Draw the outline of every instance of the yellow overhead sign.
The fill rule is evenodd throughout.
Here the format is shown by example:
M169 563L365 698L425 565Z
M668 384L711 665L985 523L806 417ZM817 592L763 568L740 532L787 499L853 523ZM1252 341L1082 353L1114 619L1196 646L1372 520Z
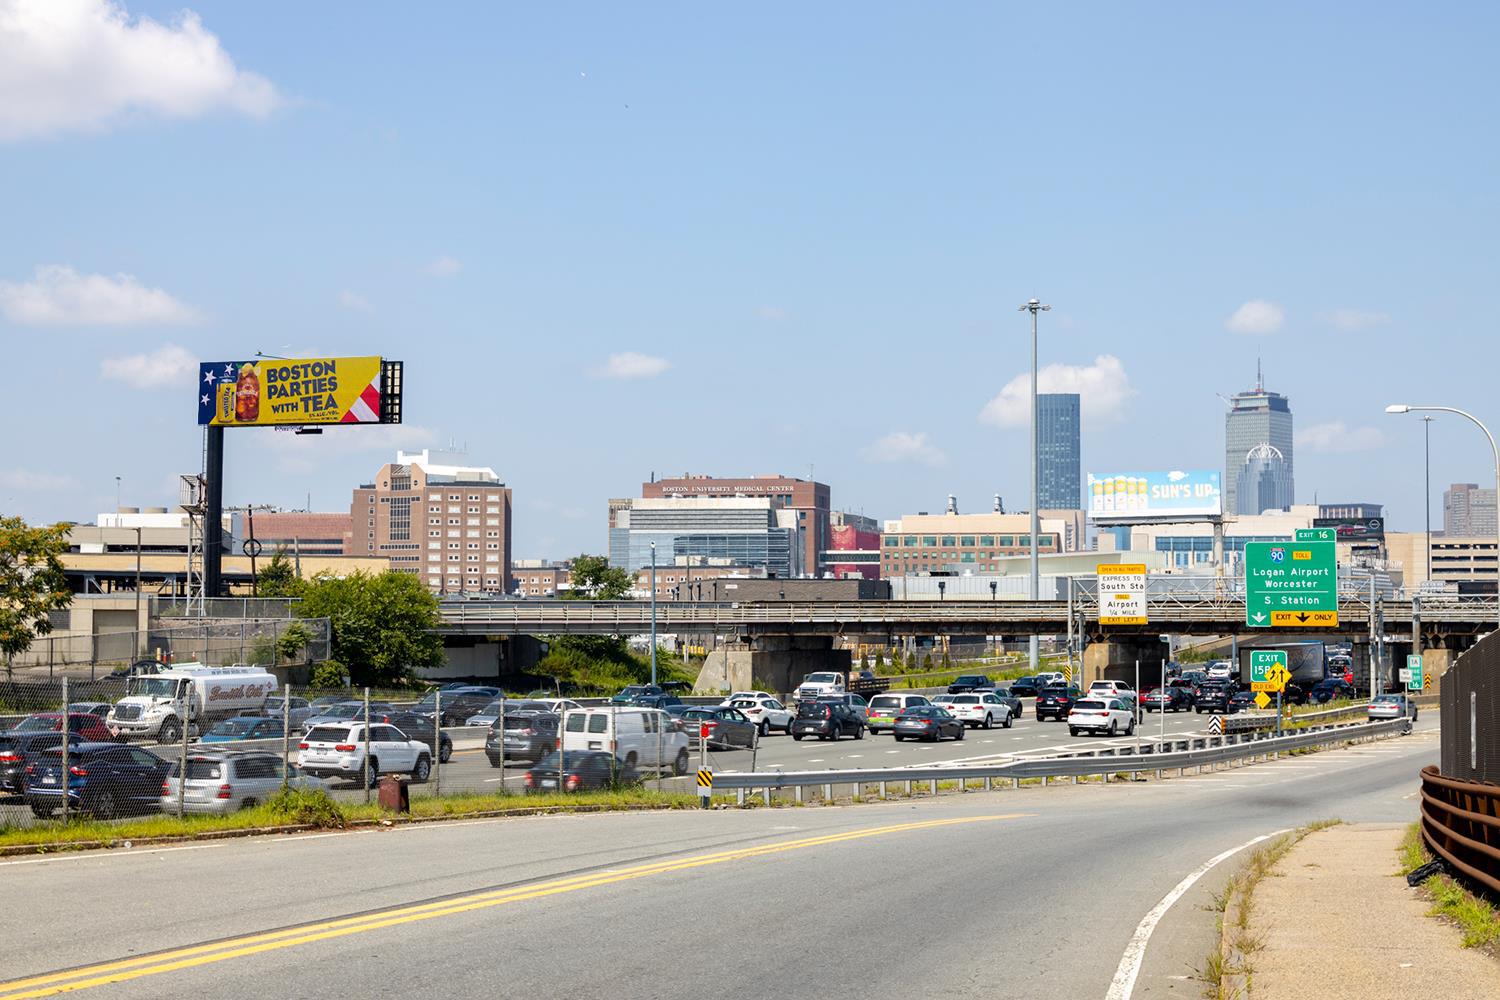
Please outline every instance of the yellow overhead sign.
M329 357L304 359L270 359L200 363L198 421L200 425L239 427L278 425L302 425L381 422L382 364L381 357Z

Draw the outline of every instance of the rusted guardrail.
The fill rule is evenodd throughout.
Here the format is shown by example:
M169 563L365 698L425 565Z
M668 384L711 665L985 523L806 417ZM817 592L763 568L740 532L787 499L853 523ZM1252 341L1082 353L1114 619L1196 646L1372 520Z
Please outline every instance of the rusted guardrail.
M1491 892L1500 893L1500 786L1452 779L1441 775L1436 766L1422 768L1421 811L1421 832L1427 848L1456 872L1484 886Z

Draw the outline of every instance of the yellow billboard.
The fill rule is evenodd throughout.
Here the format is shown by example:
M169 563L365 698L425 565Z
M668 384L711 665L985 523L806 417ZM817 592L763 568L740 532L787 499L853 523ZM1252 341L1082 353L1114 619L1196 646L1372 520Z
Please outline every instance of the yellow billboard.
M198 421L199 425L238 426L302 425L381 422L382 361L380 357L328 357L305 359L283 359L261 358L249 361L204 362L200 364Z

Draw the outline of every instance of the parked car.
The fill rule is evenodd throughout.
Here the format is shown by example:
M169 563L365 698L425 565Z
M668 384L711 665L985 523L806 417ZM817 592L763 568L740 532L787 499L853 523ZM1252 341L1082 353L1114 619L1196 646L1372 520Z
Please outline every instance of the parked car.
M1308 693L1308 702L1314 704L1325 704L1333 700L1346 699L1353 699L1357 697L1355 686L1339 677L1326 677L1316 683Z
M1013 694L1009 687L1000 686L993 689L993 693L1010 707L1013 719L1020 719L1023 714L1023 703L1019 697Z
M929 704L929 699L923 695L913 694L894 694L888 693L874 696L870 700L868 707L867 730L873 735L879 732L892 729L896 718L907 708Z
M862 739L866 728L864 718L846 703L829 698L799 703L791 734L793 740L798 741L808 736L837 740L844 734L851 734L857 739Z
M664 692L660 694L651 694L639 696L631 703L637 706L661 709L665 709L673 705L685 704L678 695L668 692Z
M1179 712L1193 707L1193 700L1187 688L1170 684L1164 688L1158 687L1146 693L1142 701L1142 706L1145 711L1160 711Z
M1108 697L1086 697L1078 700L1073 704L1067 718L1070 734L1076 737L1083 732L1113 736L1118 734L1133 735L1135 728L1134 710L1122 698Z
M1046 685L1035 676L1023 676L1011 681L1009 685L1012 694L1018 697L1036 697L1041 690Z
M617 707L586 708L568 712L563 716L563 750L611 750L634 769L643 770L671 767L677 775L685 774L689 766L688 735L663 711L655 708Z
M947 735L956 740L964 740L966 725L940 705L914 706L906 710L897 718L893 727L893 738L899 742L909 738L938 741Z
M542 706L545 710L559 714L565 711L569 712L579 710L584 707L572 699L544 696L528 696L527 703Z
M701 734L704 727L708 729L707 744L710 749L726 749L734 747L750 748L755 742L759 726L738 709L721 707L697 706L688 708L681 716L686 728L690 747L697 746L702 738Z
M430 716L422 715L414 711L396 711L382 714L378 717L372 716L372 723L377 721L394 726L409 739L423 743L429 751L435 753L439 762L448 763L454 750L451 736L438 730L434 725Z
M1066 719L1074 702L1081 696L1081 691L1075 686L1060 687L1055 686L1045 688L1038 694L1034 708L1036 718L1039 722L1051 719L1062 721Z
M500 718L503 710L507 714L518 709L520 703L504 704L508 699L498 698L493 700L479 712L469 717L466 722L466 726L477 727L489 727Z
M363 721L365 708L362 701L345 700L325 706L315 712L303 724L304 733L309 732L314 728L322 725L356 721ZM369 708L369 716L372 722L381 715L397 711L394 707L384 702L371 702Z
M237 716L217 722L200 740L204 743L216 743L234 741L260 739L280 739L283 735L283 724L280 718L252 716Z
M25 799L35 815L45 819L61 808L65 794L70 809L102 818L155 809L159 799L161 783L170 766L169 762L143 749L114 743L84 742L70 748L67 772L63 769L61 748L45 750L26 769Z
M285 705L283 696L272 696L267 698L263 704L261 714L288 722L292 731L299 731L312 716L315 710L306 698L291 696L289 711Z
M789 734L796 712L785 707L776 698L767 696L763 698L751 697L736 698L728 702L728 706L739 710L758 726L761 737L767 735L771 729L779 729Z
M92 714L102 719L106 717L112 707L111 702L92 701L72 703L68 705L69 714Z
M11 731L0 733L0 794L20 795L24 792L26 769L41 753L61 746L63 738L61 732L27 732L21 733ZM76 734L68 733L70 748L85 741Z
M1013 726L1009 706L991 691L972 691L949 696L943 706L959 720L972 728L991 729L996 723L1006 728Z
M187 759L186 782L179 782L179 761L170 761L168 772L161 782L159 804L163 812L175 811L181 794L183 811L189 813L224 814L261 803L278 793L282 787L285 765L278 754L261 751L217 751L206 753L196 753ZM287 787L314 790L326 790L329 784L322 779L301 773L293 766L286 778Z
M115 738L102 719L92 713L68 712L68 731L78 734L84 741L99 742L114 742ZM12 731L17 733L36 732L61 732L63 716L61 712L43 712L29 715L16 725Z
M650 695L659 695L665 693L659 685L651 684L632 684L625 687L610 698L610 703L618 705L625 705L634 704L637 698Z
M966 693L977 688L990 686L992 683L988 677L982 674L962 675L957 677L948 685L947 693L952 694Z
M297 767L309 775L359 781L366 772L365 743L365 725L361 722L331 722L313 727L299 744ZM368 782L373 788L382 773L409 773L416 782L427 782L431 772L431 752L427 744L409 738L393 725L372 722L369 728Z
M1226 714L1230 711L1229 702L1233 695L1233 689L1227 681L1206 681L1199 688L1194 704L1195 714L1220 712Z
M639 783L640 775L629 763L614 757L606 751L566 751L559 762L559 753L555 749L538 761L526 774L523 780L527 793L558 790L573 791L610 788L616 785Z
M501 719L492 724L486 736L485 752L491 767L501 767L504 760L534 763L556 748L560 718L557 714L536 710L506 712L501 729Z
M1367 716L1371 721L1378 720L1408 718L1413 722L1417 720L1418 708L1415 702L1405 694L1397 693L1379 695L1370 702L1367 709Z
M464 726L470 717L483 712L490 703L503 695L499 688L487 686L467 686L441 692L442 718L440 726ZM413 709L416 713L431 717L436 713L439 693L435 692L423 698Z

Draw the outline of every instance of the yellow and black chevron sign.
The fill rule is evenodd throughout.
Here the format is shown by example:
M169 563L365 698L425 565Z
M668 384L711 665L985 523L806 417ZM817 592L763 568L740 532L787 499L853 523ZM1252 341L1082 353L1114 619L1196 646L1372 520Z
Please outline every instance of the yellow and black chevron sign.
M700 769L697 773L697 783L700 788L708 789L712 789L713 783L713 772L708 769Z

